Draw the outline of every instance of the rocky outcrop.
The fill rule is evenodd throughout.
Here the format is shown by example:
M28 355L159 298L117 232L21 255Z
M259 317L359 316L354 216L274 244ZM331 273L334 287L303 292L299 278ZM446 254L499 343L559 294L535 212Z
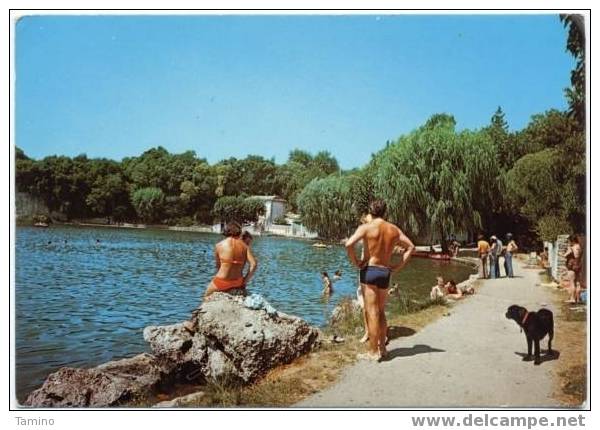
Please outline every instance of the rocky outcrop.
M153 356L149 354L141 354L133 357L107 363L91 369L82 369L65 367L50 375L41 387L30 394L26 400L24 405L39 407L101 407L118 406L134 399L141 398L159 387L169 373L169 369L162 364Z
M141 354L134 357L107 363L90 369L62 368L49 376L41 387L30 394L25 402L27 406L44 407L103 407L124 405L136 400L148 397L159 390L164 392L174 383L195 383L211 380L244 383L250 383L274 367L289 362L314 348L319 343L319 331L299 318L278 312L259 296L246 297L215 293L194 312L193 327L191 333L182 323L164 326L148 326L143 331L144 339L150 344L153 354Z
M249 297L233 296L222 293L214 293L196 312L193 320L194 334L190 333L180 324L167 326L147 327L144 331L144 339L149 342L154 354L162 360L176 364L178 369L178 379L183 379L191 382L199 378L218 380L250 382L261 376L275 366L289 362L312 349L318 343L319 331L299 318L275 311L269 304L253 296Z

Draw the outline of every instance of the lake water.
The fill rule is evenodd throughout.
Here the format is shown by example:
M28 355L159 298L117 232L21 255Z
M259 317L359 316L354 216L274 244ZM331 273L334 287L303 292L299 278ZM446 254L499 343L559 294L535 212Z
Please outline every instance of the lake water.
M40 385L48 374L62 366L88 367L148 350L141 334L145 326L170 324L186 319L197 305L214 272L213 248L221 235L153 230L56 226L46 229L18 227L16 237L16 375L17 396L20 400ZM326 323L334 306L344 296L355 296L357 273L350 265L343 247L313 248L311 242L272 237L265 237L254 240L253 250L259 262L259 268L249 287L249 291L260 293L279 310L300 316L311 323L320 326ZM463 265L416 258L392 280L400 283L403 293L419 300L425 300L438 272L448 279L464 280L472 270ZM328 300L322 300L320 271L334 272L339 269L343 272L343 278L334 284L334 295Z

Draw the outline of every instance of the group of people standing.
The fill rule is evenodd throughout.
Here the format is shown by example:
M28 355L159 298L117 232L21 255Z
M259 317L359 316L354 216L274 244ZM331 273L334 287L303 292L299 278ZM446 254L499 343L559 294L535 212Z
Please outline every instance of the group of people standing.
M513 254L517 251L518 247L511 233L507 233L505 237L507 242L506 247L503 243L495 234L491 236L489 242L485 240L485 238L481 233L478 237L477 249L480 262L480 274L482 278L486 278L493 279L501 277L500 270L500 258L503 257L505 274L508 278L513 278L514 274L512 260Z

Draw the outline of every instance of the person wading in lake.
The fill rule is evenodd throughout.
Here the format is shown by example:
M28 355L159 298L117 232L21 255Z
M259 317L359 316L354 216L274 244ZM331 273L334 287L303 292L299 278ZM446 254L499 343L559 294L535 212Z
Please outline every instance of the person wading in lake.
M324 286L322 293L323 296L329 296L333 293L332 282L327 272L322 272L322 279Z
M253 255L249 246L241 239L242 231L240 224L236 222L229 222L225 227L223 233L226 238L220 242L215 247L215 260L217 273L211 281L206 289L204 297L205 299L215 292L225 292L231 294L245 294L245 288L257 268L257 262ZM192 331L194 327L194 315L192 315L192 320L185 323L185 328ZM249 268L244 276L243 270L248 262Z
M359 227L353 235L346 241L346 247L351 263L361 269L360 280L363 291L365 310L367 317L369 337L368 352L364 354L359 354L358 358L373 360L379 360L385 357L387 351L385 346L387 333L387 323L385 315L385 306L391 273L401 269L408 261L415 248L414 244L410 240L399 228L383 219L386 211L386 203L381 200L376 200L370 203L369 210L370 220ZM398 244L405 250L400 263L392 265L391 260L394 249ZM363 242L364 255L360 262L357 258L354 246L359 240Z

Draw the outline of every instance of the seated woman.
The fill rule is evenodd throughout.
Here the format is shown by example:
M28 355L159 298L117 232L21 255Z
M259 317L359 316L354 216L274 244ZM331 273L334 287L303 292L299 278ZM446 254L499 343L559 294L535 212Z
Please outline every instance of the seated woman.
M236 222L231 222L226 225L223 234L227 237L215 246L215 260L217 271L216 275L209 284L204 295L205 298L215 292L242 293L245 291L245 287L253 275L257 267L257 263L252 253L250 248L245 241L241 239L242 231L240 224ZM247 262L250 267L244 276L243 270Z
M205 299L215 292L225 292L231 294L245 294L245 287L255 272L257 267L257 263L247 243L251 243L251 235L245 237L246 241L241 238L242 232L240 224L236 222L231 222L226 225L223 234L227 237L215 246L215 259L217 271L216 275L211 281L206 289L204 297ZM191 320L184 322L184 328L193 333L196 325L195 319L197 314L193 311ZM249 269L245 275L242 273L247 262L249 265Z

